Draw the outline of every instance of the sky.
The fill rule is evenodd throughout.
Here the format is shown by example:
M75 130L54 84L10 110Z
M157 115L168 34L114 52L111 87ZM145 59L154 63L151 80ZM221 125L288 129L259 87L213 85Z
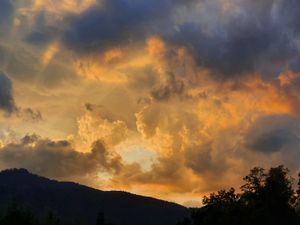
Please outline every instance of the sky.
M78 182L101 190L122 190L172 201L188 206L199 206L203 195L224 188L241 186L243 178L253 166L269 167L284 164L296 175L300 170L300 0L87 0L0 0L0 169L13 168L25 168L34 173L54 179Z

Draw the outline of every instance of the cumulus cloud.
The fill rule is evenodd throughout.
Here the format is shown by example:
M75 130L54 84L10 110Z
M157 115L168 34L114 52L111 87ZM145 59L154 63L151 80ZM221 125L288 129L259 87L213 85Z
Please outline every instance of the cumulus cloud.
M23 100L41 106L52 120L45 121L46 127L39 127L39 131L51 129L52 138L71 136L70 141L54 141L34 136L27 136L20 142L1 144L0 161L4 166L21 166L43 175L67 179L73 173L77 180L87 174L93 176L99 171L110 173L111 179L106 182L114 188L138 190L147 186L151 195L156 187L166 196L170 192L200 193L226 187L229 183L239 185L240 177L259 162L263 166L277 163L297 166L299 155L297 151L299 132L297 115L299 111L299 55L300 43L298 15L300 3L296 0L267 0L263 1L243 0L152 0L99 0L29 1L23 4L11 4L12 1L0 1L0 11L5 8L7 13L0 14L0 19L10 26L13 7L15 11L13 39L6 42L0 39L0 65L9 75L18 91L25 95ZM0 108L6 112L41 119L40 113L29 108L19 106L20 95L14 99L11 81L8 77L0 75ZM156 156L147 167L133 156L128 163L120 157L128 152L121 150L135 148L138 154L148 157L148 152Z
M162 98L157 98L152 94L153 101L147 103L136 115L137 129L150 144L149 148L155 150L159 156L152 166L149 172L140 174L135 178L142 183L144 177L153 183L166 185L170 188L182 187L181 191L203 192L227 186L229 180L238 186L238 181L243 170L246 174L248 168L256 165L258 159L265 160L262 164L266 163L281 163L280 158L272 159L260 154L264 147L256 145L256 151L249 151L248 147L261 138L261 145L270 143L269 138L265 141L262 133L256 132L254 127L252 133L258 135L254 137L245 136L254 123L261 127L259 119L262 115L269 115L271 119L277 120L275 115L284 114L289 118L294 109L293 105L288 96L278 91L277 87L263 81L258 78L237 83L226 82L222 84L216 82L205 73L190 68L194 68L193 60L189 60L189 55L180 50L171 57L167 58L171 61L159 59L162 63L160 69L166 71L175 68L176 78L185 83L183 92L177 92L172 88L173 83L168 79L160 78L160 84L170 88L169 95ZM289 144L288 134L281 139L286 148ZM281 146L274 142L275 152ZM285 130L289 130L289 126L282 122ZM269 128L257 128L268 133ZM244 139L252 143L244 145ZM189 181L185 181L185 177L190 177ZM186 74L185 67L189 68ZM167 75L162 72L162 76ZM267 127L266 123L262 127ZM285 162L290 161L286 158Z
M102 171L108 171L114 173L119 171L122 165L120 157L108 151L101 141L96 141L92 146L90 152L85 153L79 152L72 148L71 143L65 140L58 141L54 141L47 139L43 139L35 135L27 135L18 143L11 143L1 147L0 152L0 162L1 168L25 168L31 171L48 177L69 179L92 174L96 174Z
M104 141L110 147L118 145L126 139L128 135L128 129L125 122L120 120L110 120L112 115L109 117L105 117L105 111L99 106L90 104L86 104L86 110L87 108L86 114L81 117L78 121L78 136L81 142L83 142L86 146L90 146L94 142L100 139Z

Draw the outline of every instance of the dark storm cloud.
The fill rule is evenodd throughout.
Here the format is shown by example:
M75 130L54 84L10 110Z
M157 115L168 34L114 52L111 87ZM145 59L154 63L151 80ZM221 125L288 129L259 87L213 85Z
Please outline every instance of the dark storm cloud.
M87 52L101 50L108 48L143 40L149 35L158 34L162 28L164 28L163 24L166 23L165 18L168 18L170 9L172 9L172 0L167 0L163 1L159 0L148 1L128 0L110 0L104 2L104 7L92 7L80 15L73 18L69 28L65 33L63 37L63 41L66 46L81 52Z
M0 71L0 109L10 114L14 112L17 109L15 103L14 99L13 94L12 82L10 80L5 74Z
M51 16L52 15L48 15L46 11L42 11L35 15L34 23L33 28L34 26L34 30L28 34L25 38L27 42L35 45L42 46L50 43L57 39L61 36L62 30L64 27L64 19L59 26L51 25L47 23L48 18L46 18Z
M250 24L241 27L237 27L238 32L229 33L224 38L222 34L216 34L212 37L204 32L195 24L186 24L181 27L181 31L177 36L175 41L183 45L187 45L191 52L195 54L197 60L199 65L211 69L216 75L225 75L230 76L241 75L254 72L258 69L268 69L266 68L258 68L265 58L271 60L277 56L268 52L268 51L272 51L272 48L277 47L283 48L281 52L283 54L290 54L285 50L292 51L291 49L284 49L285 43L288 39L284 37L274 37L275 34L271 28L264 30Z
M189 2L167 1L141 1L115 0L107 1L104 8L91 8L78 17L74 17L69 29L65 34L63 39L65 44L72 49L85 52L113 47L138 41L142 41L150 35L157 35L177 45L186 46L195 56L199 65L211 69L213 73L224 78L258 72L275 76L281 71L286 64L298 65L297 55L300 54L295 42L299 37L297 31L299 30L298 17L300 6L299 1L290 0L286 1L276 0L270 0L261 2L248 0L240 1L233 1L238 10L230 9L224 13L220 1L193 1ZM172 20L174 9L185 6L194 15L193 19L177 24ZM195 4L201 4L203 10L199 12L192 9Z
M299 53L293 42L296 37L291 30L296 26L297 20L285 24L283 16L289 17L290 15L282 15L280 7L283 2L277 1L253 1L246 0L242 1L233 1L235 5L225 13L221 10L220 3L212 6L206 2L203 6L209 12L199 12L199 21L193 21L179 25L179 31L168 39L178 44L187 46L195 55L199 65L205 67L209 68L217 75L234 76L257 72L267 73L277 73L291 60ZM299 8L299 2L289 1L283 1L286 5L294 4ZM200 22L204 18L207 23ZM214 17L219 15L219 20ZM278 9L273 8L278 5ZM234 11L234 7L239 8Z
M249 143L249 147L256 151L258 151L268 153L280 151L282 148L290 142L290 133L289 129L279 129L275 130L272 130L264 134L261 137L257 137L254 141L253 139L253 143Z
M1 0L0 3L0 37L4 35L6 35L12 24L12 17L14 10L14 8L11 0Z
M260 73L268 77L275 77L283 70L286 65L290 65L293 69L298 70L300 66L299 56L300 44L299 22L300 2L296 0L267 0L263 1L243 0L232 0L230 6L225 9L224 1L214 0L196 0L192 1L174 0L155 0L151 1L141 0L105 0L104 6L94 5L80 14L65 14L62 24L48 25L42 13L37 17L36 29L26 38L33 44L45 44L54 39L61 40L64 46L74 51L81 53L99 52L111 48L143 42L151 35L156 35L175 45L187 47L194 55L199 66L210 69L215 77L223 79L242 76L253 73ZM158 96L167 91L162 89L157 92Z
M295 146L299 144L300 141L299 136L300 128L297 124L300 122L296 118L292 118L287 116L268 116L260 119L251 127L246 138L246 144L248 148L254 151L266 153L270 153L282 151L286 150L289 151L293 151Z
M8 115L14 114L21 118L25 120L38 121L42 120L42 115L40 111L36 111L30 108L22 108L17 106L14 99L13 92L13 85L11 81L5 74L0 71L0 110L2 110L8 114L10 114Z
M10 0L2 0L0 3L0 9L1 15L0 13L1 22L9 17L10 17L11 13L13 12L13 8L12 1Z
M24 81L29 80L32 82L33 78L31 77L36 78L36 74L39 72L37 64L38 60L24 48L18 49L9 47L8 45L5 45L0 42L0 67L1 67L12 77L16 79Z
M283 0L278 0L277 9L277 10L281 12L282 17L281 18L285 25L294 32L299 32L300 30L300 22L298 18L299 18L300 12L300 5L299 1L295 0L287 0L289 1Z
M79 152L73 149L70 142L65 140L59 141L54 141L47 139L42 139L36 135L27 135L17 144L9 144L3 147L0 152L0 164L2 168L25 168L36 173L46 176L58 178L63 178L81 176L92 173L96 173L102 170L106 171L115 172L119 171L122 165L120 157L112 155L104 146L100 140L94 143L90 152L86 153Z

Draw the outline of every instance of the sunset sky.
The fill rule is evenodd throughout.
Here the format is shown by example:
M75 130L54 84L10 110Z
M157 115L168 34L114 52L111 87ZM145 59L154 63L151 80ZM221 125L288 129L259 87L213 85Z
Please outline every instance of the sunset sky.
M104 190L122 190L172 201L189 206L199 206L203 195L222 188L239 187L243 176L254 166L268 167L284 164L296 175L300 169L300 0L0 0L0 169L23 167L34 173L54 179L73 181Z

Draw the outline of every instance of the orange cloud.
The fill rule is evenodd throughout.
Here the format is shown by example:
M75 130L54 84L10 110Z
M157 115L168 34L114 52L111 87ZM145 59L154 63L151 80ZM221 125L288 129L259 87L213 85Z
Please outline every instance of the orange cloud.
M48 65L59 50L59 47L57 43L54 43L52 44L47 48L42 57L42 62L44 66L47 66Z
M55 12L70 12L79 13L85 10L93 5L97 3L97 1L95 0L47 0L34 0L33 3L33 9L36 10L44 9Z

